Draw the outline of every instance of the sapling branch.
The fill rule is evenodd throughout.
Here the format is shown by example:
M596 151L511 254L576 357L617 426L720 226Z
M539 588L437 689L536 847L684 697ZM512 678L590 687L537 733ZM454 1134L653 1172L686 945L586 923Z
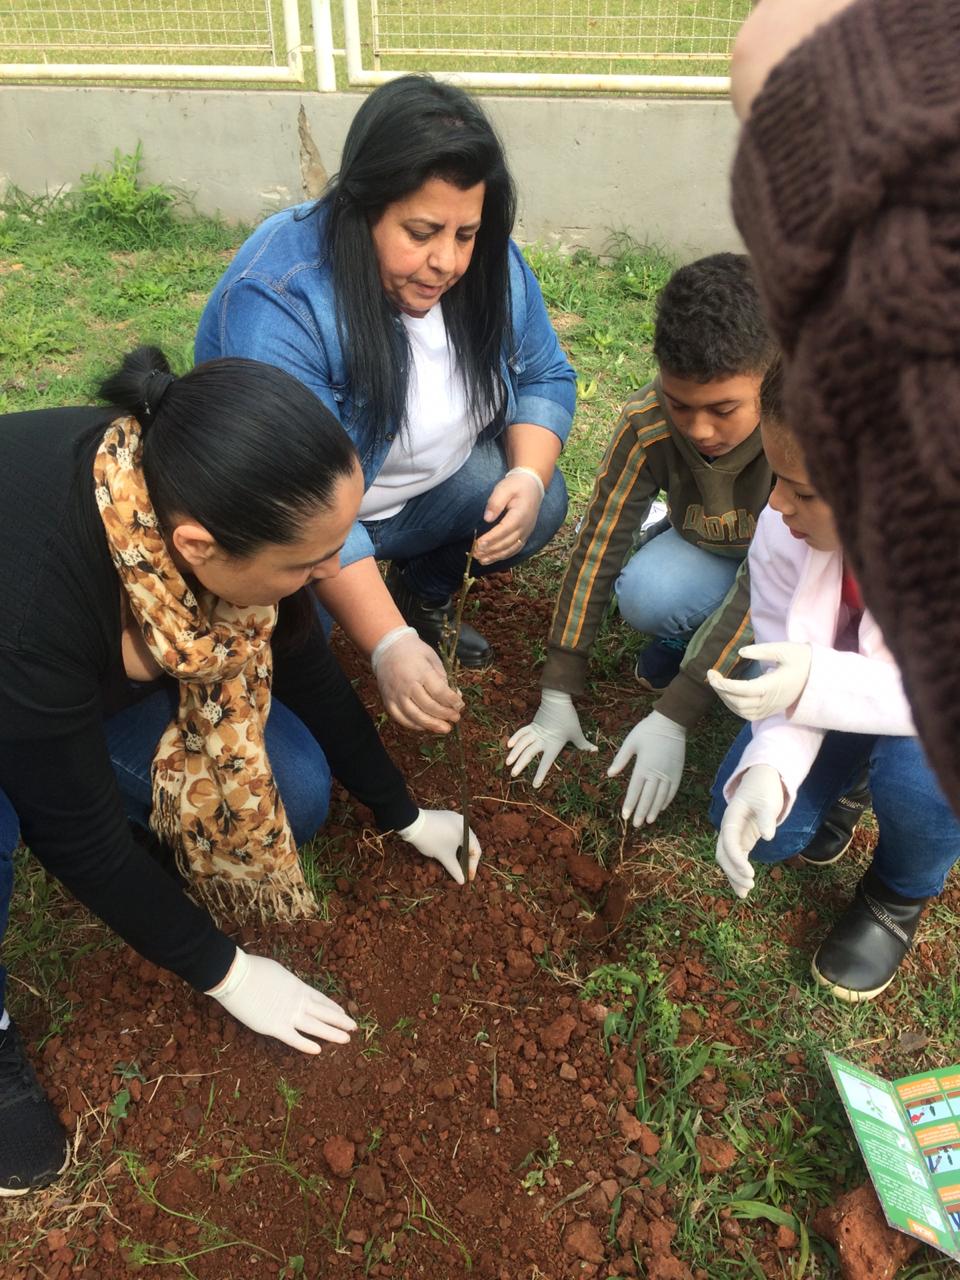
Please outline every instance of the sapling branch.
M462 625L464 607L467 595L475 580L471 575L473 553L472 548L467 556L464 572L453 621L444 620L440 655L448 681L454 688L459 670L457 651ZM459 722L453 726L452 734L456 752L456 763L459 775L463 829L458 855L465 884L469 881L471 815L471 798L466 765L465 750Z

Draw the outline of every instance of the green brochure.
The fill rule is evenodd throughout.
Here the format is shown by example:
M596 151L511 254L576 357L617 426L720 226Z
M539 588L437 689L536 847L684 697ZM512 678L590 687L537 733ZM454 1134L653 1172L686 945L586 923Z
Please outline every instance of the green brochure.
M830 1053L825 1055L889 1224L960 1261L960 1064L890 1082Z

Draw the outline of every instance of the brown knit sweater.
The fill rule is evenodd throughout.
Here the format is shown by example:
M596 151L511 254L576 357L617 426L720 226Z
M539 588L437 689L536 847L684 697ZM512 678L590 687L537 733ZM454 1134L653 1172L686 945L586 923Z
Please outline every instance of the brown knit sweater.
M733 173L733 212L755 263L768 314L787 354L787 412L804 445L813 481L835 508L839 529L866 599L899 663L924 747L951 803L960 812L960 4L960 0L859 0L791 52L771 73L744 128Z

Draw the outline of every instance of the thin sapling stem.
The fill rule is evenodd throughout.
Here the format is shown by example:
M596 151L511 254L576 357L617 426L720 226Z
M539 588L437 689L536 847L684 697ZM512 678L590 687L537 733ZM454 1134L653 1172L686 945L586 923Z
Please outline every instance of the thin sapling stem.
M454 688L459 670L457 651L462 625L464 606L470 588L476 580L471 575L473 555L472 548L468 554L454 618L452 624L445 620L441 645L441 658L448 681ZM469 880L471 814L471 798L466 765L465 750L459 721L453 727L452 734L456 749L456 762L459 775L463 829L458 855L465 885Z

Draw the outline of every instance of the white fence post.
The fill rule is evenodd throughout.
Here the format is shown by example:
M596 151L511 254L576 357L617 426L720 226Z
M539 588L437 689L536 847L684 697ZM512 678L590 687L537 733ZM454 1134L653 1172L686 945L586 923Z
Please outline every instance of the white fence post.
M311 14L317 71L317 87L320 92L334 92L337 88L330 0L311 0Z

